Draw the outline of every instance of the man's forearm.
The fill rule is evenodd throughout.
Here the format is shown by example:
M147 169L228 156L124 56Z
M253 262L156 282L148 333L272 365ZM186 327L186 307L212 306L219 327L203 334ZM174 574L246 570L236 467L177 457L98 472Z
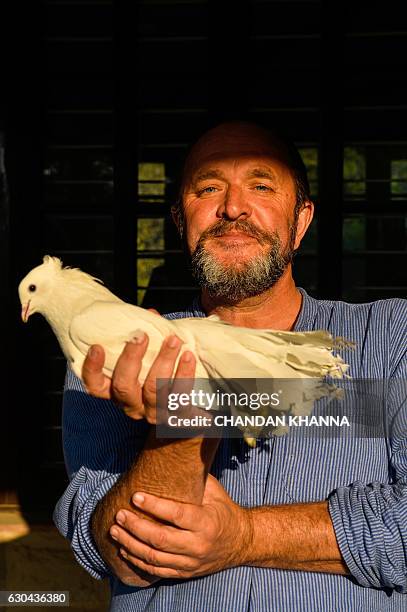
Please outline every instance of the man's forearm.
M246 510L251 528L252 546L246 548L241 564L254 566L295 570L323 572L348 575L349 573L339 549L326 501L312 503L272 506L265 506Z
M99 552L115 573L122 581L135 586L145 586L157 580L140 573L136 573L135 568L120 557L118 547L108 532L115 521L115 517L119 509L128 509L137 514L142 514L131 503L132 495L137 491L142 491L178 501L201 504L204 492L206 479L220 440L199 438L171 440L156 440L154 428L152 428L143 449L133 465L99 503L93 515L92 524L92 532Z

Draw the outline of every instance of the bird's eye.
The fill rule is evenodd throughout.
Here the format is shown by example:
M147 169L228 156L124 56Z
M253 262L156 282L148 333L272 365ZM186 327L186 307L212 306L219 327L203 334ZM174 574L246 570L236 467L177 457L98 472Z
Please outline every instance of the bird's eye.
M29 289L30 292L35 292L36 290L36 286L35 284L31 284L28 289Z

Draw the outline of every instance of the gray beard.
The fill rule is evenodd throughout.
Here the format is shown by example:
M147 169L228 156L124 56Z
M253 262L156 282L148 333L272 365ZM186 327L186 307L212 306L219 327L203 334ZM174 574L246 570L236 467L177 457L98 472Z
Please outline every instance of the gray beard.
M286 250L283 250L280 238L276 232L268 232L260 230L247 221L243 220L232 222L223 220L203 233L191 257L192 273L199 286L207 291L211 297L224 304L233 304L238 303L246 298L256 296L271 288L280 279L294 255L293 245L295 234L295 227L290 228L290 242ZM207 251L204 244L207 238L223 235L232 229L245 232L257 239L260 244L269 246L267 251L253 258L245 264L223 266L213 254ZM230 245L229 250L235 253L238 260L241 247Z

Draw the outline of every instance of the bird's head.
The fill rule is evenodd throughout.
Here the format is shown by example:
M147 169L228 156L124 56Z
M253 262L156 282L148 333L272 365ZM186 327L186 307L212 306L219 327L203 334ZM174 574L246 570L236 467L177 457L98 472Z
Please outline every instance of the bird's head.
M36 312L41 314L45 314L47 307L51 300L53 292L55 288L58 276L62 268L62 263L60 259L46 255L43 259L43 264L32 269L19 284L18 291L22 309L21 314L23 322L27 322L29 317Z

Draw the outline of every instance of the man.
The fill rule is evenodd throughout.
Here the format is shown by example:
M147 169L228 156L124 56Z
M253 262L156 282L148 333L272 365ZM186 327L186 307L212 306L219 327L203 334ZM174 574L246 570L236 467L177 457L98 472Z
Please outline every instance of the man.
M406 301L391 300L359 305L315 300L294 285L290 261L314 216L305 171L296 151L288 143L250 123L226 123L208 132L194 145L187 158L182 178L180 207L174 210L175 219L191 254L194 273L203 291L187 312L175 313L171 317L219 315L222 320L239 326L303 331L321 328L354 341L357 348L341 351L353 378L383 378L388 380L394 411L388 414L392 429L388 438L306 438L302 436L275 436L252 449L227 439L219 440L157 440L149 424L155 421L155 378L171 378L181 343L175 336L166 340L142 389L136 380L149 339L127 344L111 382L102 375L103 349L96 345L84 364L84 380L91 397L72 373L68 372L64 405L64 446L71 483L56 508L55 519L60 531L69 538L78 561L95 577L111 576L113 610L277 611L340 610L405 610L407 601L407 422L405 400L396 381L406 379ZM174 378L193 378L195 361L188 351L179 362ZM126 408L121 412L112 399Z

